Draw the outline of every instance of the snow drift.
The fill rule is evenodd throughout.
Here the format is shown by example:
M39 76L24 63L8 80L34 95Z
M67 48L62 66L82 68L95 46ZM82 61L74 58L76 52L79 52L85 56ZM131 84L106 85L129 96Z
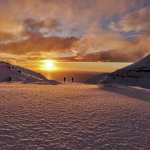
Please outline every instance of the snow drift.
M129 86L139 86L145 88L150 88L150 55L147 56L139 61L131 65L121 69L117 70L114 72L110 74L99 82L101 84L108 84L110 83L121 84Z
M35 83L42 84L40 83L53 84L57 84L59 83L53 80L49 80L39 73L37 73L33 71L17 66L1 61L0 62L0 82L9 81L23 81L23 83Z

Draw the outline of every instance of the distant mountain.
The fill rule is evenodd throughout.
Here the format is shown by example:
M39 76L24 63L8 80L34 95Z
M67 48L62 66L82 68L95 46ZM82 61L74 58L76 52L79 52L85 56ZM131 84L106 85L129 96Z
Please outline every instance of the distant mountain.
M121 69L117 70L114 72L110 74L99 82L101 84L105 84L112 83L121 84L129 86L139 86L145 88L150 88L150 55L147 56L139 61L131 65Z
M85 81L85 83L92 84L96 84L101 80L108 75L107 73L103 73L101 74L100 74Z
M0 62L0 82L9 81L23 81L23 83L30 83L34 82L35 84L35 82L42 83L57 84L58 82L51 80L49 80L39 73L37 73L33 71L17 66L13 65L12 64L1 61Z

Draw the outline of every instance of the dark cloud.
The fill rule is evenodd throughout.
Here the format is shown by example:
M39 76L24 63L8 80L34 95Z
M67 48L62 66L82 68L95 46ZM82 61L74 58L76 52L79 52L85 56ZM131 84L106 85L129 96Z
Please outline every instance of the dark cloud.
M19 42L13 42L6 44L0 44L0 51L3 52L13 54L19 55L31 53L40 52L53 52L51 51L58 52L66 52L71 51L71 48L74 42L77 41L77 38L73 37L68 37L64 38L58 37L51 36L53 37L31 37L25 40L23 40Z
M81 61L92 62L99 62L97 61L106 62L134 62L142 58L143 58L144 54L144 52L142 56L140 51L138 54L137 52L130 53L130 54L127 52L119 52L119 50L111 50L109 51L95 52L95 53L83 55L81 58Z
M57 21L55 20L50 20L50 19L39 21L40 20L30 19L32 18L24 20L24 29L27 33L32 34L34 34L32 35L39 33L37 34L41 33L42 34L50 32L60 32L61 30L59 27L59 25Z

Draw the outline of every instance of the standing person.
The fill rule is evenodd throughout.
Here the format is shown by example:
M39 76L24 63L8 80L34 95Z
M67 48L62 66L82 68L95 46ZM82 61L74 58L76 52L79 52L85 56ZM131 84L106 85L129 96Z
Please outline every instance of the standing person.
M66 79L64 76L64 83Z
M74 79L72 76L72 83Z

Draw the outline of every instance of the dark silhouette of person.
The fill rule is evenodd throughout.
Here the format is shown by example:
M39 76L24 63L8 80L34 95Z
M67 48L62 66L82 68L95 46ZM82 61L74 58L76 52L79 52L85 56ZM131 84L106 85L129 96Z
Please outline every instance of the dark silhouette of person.
M72 83L74 79L72 76Z
M66 79L64 76L64 83Z

